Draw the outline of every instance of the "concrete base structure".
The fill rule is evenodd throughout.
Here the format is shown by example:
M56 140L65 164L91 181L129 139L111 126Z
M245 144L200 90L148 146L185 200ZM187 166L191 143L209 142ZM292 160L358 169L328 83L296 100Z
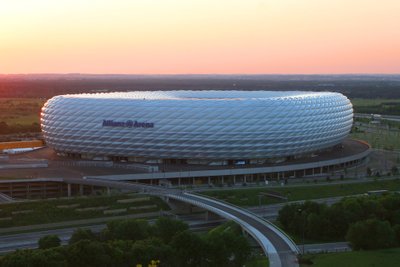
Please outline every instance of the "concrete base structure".
M344 173L347 170L365 164L372 148L366 142L355 140L346 140L341 150L330 152L312 158L296 160L279 164L266 165L261 167L257 166L235 167L228 168L223 166L216 167L210 170L208 165L204 169L185 167L178 171L165 171L161 172L115 175L89 176L85 179L99 179L119 181L132 181L142 183L147 183L153 185L174 186L197 185L219 185L226 184L230 185L252 183L266 183L271 180L284 182L289 179L295 178L322 177L333 176L338 172Z
M361 141L347 139L343 142L341 147L331 151L318 154L310 158L293 159L286 162L271 164L236 166L203 166L186 164L182 165L173 164L169 165L150 165L155 167L151 173L146 169L131 169L129 163L114 164L110 167L104 166L104 162L92 161L80 161L70 160L64 162L54 156L54 152L50 149L29 153L30 158L45 159L49 162L49 168L12 170L2 170L4 177L48 178L39 183L38 179L8 180L0 181L0 192L16 198L41 198L67 196L75 196L85 194L108 194L109 190L86 185L82 186L75 184L68 185L50 177L68 178L85 182L82 178L121 181L131 181L166 187L204 186L228 186L250 184L265 184L271 181L275 183L285 183L296 178L316 179L337 178L354 168L354 173L358 173L358 167L366 164L371 149L369 145ZM16 162L20 160L19 156L11 156L9 162ZM363 170L357 174L366 174ZM61 176L67 171L69 175Z

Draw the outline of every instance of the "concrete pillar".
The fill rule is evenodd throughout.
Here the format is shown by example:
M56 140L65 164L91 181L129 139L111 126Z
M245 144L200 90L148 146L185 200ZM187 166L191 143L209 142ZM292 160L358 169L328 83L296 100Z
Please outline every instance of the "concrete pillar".
M107 195L110 196L111 195L111 191L110 187L107 187Z
M178 186L182 185L181 184L181 178L179 176L178 181Z
M68 183L67 186L67 196L70 197L71 197L71 184Z
M79 185L79 190L80 196L83 196L83 191L84 193L83 186L84 185Z
M244 183L247 183L246 176L245 174L244 177Z
M303 172L303 177L307 176L306 175L306 169L304 169Z
M221 184L224 184L224 176L221 176Z
M192 180L192 185L195 185L195 177L193 177Z
M208 180L208 184L211 184L211 177L209 175Z
M234 174L233 179L233 183L235 186L236 182L236 176Z
M315 172L315 168L312 168L312 174L314 177Z

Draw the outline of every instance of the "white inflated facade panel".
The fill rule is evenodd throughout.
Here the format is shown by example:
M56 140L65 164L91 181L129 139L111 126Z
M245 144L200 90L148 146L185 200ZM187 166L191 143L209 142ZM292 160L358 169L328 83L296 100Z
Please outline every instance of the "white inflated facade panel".
M331 147L341 142L348 134L352 126L353 114L352 103L341 93L317 92L228 91L149 91L139 92L66 95L53 97L42 107L41 126L46 142L57 151L69 153L83 153L104 156L142 157L156 159L260 159L292 156Z

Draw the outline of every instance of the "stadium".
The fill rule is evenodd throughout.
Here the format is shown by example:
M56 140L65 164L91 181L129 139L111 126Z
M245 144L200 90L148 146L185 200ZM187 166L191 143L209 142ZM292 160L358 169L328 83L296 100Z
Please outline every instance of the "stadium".
M158 179L194 176L203 177L242 175L267 174L271 177L294 177L321 174L337 169L350 167L359 164L365 160L370 146L362 142L346 139L352 127L353 111L351 102L343 94L330 92L272 91L138 91L134 92L63 95L50 98L42 109L41 118L42 131L46 142L58 155L71 157L78 160L107 161L159 166L162 170L152 168L150 173L139 174L131 179Z
M165 92L140 92L72 95L58 96L51 99L44 106L41 119L43 132L46 142L58 152L85 158L124 159L131 161L149 161L174 160L194 162L218 162L227 163L232 161L259 162L269 159L279 159L307 154L339 144L348 134L351 128L353 115L351 102L344 96L338 93L283 92L259 91L169 91Z

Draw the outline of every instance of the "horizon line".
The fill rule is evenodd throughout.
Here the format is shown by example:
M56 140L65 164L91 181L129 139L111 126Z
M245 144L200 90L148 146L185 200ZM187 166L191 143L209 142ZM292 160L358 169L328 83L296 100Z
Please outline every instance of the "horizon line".
M25 75L94 75L92 76L99 75L109 75L132 76L188 76L192 75L197 76L205 76L209 75L220 76L240 76L238 75L246 76L275 75L301 75L305 76L310 75L333 75L331 76L338 75L400 75L400 73L383 73L367 72L335 73L150 73L103 73L67 72L34 72L32 73L0 73L0 76Z

